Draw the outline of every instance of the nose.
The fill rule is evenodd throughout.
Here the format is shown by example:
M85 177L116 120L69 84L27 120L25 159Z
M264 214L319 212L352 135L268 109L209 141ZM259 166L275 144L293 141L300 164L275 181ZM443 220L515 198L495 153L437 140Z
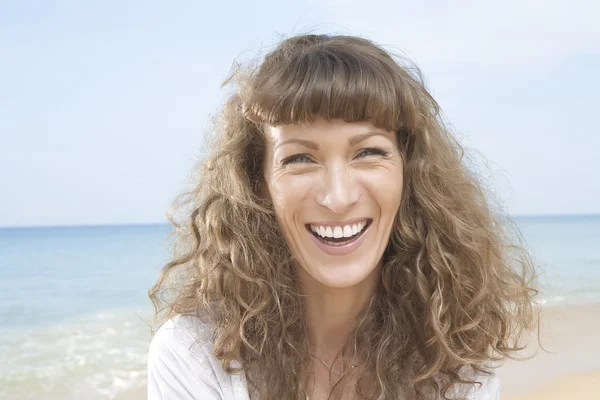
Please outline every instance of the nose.
M357 203L360 197L360 190L351 170L346 166L339 163L329 168L325 169L323 173L323 177L321 189L317 195L317 202L337 214L343 214L353 205Z

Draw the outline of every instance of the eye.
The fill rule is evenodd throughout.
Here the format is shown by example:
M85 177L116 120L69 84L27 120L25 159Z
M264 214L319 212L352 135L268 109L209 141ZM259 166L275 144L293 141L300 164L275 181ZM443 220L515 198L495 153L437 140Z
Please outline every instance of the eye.
M281 163L283 165L287 165L293 163L308 163L312 162L312 160L309 155L304 153L305 154L299 154L293 155L282 160Z
M358 157L363 158L372 155L376 155L384 157L384 158L389 156L390 154L388 151L380 147L369 147L371 148L366 148L361 150L357 155L357 159Z

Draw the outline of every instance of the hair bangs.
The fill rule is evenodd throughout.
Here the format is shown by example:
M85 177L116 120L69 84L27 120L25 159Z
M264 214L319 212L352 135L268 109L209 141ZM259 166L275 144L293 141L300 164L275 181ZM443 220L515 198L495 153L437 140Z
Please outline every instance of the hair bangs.
M401 82L393 66L372 57L325 44L285 58L265 62L258 75L266 78L256 81L250 96L245 103L247 117L257 124L280 125L309 123L320 117L328 120L339 119L349 122L369 121L375 126L389 130L398 130L402 125L405 108L400 103L403 97ZM397 66L390 57L390 62Z

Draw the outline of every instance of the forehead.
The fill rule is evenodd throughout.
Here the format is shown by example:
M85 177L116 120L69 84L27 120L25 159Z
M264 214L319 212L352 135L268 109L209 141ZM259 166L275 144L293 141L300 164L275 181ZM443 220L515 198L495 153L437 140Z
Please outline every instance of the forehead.
M316 141L325 140L348 139L355 135L359 135L367 133L379 133L391 139L393 138L393 132L383 129L375 127L372 123L367 121L359 122L347 122L340 120L332 120L318 119L313 122L307 124L287 125L272 126L267 125L265 130L267 138L274 144L293 138L302 138Z

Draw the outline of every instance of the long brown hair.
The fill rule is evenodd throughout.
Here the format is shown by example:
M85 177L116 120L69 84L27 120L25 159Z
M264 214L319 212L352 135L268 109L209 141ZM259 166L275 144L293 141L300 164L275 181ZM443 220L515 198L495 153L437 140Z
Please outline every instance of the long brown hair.
M237 64L225 83L235 88L215 120L209 155L199 163L196 187L176 200L170 215L176 237L173 260L167 264L149 294L155 308L157 325L176 314L195 313L214 325L214 351L228 373L241 372L229 364L234 360L240 360L252 393L266 400L303 398L301 377L309 362L306 325L290 252L271 206L264 198L263 160L265 148L264 125L309 123L317 118L338 119L348 122L366 121L397 134L397 143L405 161L403 194L395 225L385 252L379 288L369 305L359 316L342 355L358 350L365 372L355 388L364 399L429 399L435 393L447 394L457 383L474 384L460 372L466 367L482 375L490 373L490 361L502 361L524 347L520 345L523 335L533 328L539 312L535 302L537 278L535 267L516 224L492 205L492 196L484 190L485 184L467 167L464 150L442 120L440 108L426 89L418 67L363 38L348 36L303 35L285 39L256 66ZM181 220L174 215L182 210Z

